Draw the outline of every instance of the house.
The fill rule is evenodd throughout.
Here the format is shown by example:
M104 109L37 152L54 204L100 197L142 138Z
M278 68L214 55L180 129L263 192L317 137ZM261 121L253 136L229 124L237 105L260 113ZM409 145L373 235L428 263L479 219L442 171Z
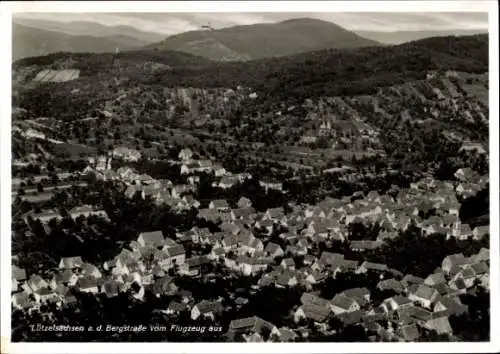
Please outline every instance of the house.
M107 218L107 213L103 210L93 210L93 208L89 206L85 205L73 208L69 211L68 212L69 216L73 219L77 219L78 217L82 216L86 218L92 215L99 216L106 218Z
M12 265L11 271L12 275L12 279L16 280L16 282L22 282L26 280L27 279L26 270L15 265Z
M331 310L329 301L318 296L312 293L303 293L300 299L302 305L296 310L294 314L294 318L295 322L299 322L302 318L311 319L318 323L322 323L329 317Z
M101 278L102 276L101 272L99 270L95 265L88 263L84 263L81 268L81 273L83 276L97 278Z
M101 288L101 292L105 294L108 298L118 296L121 291L122 293L123 289L123 283L119 282L115 280L109 279L103 283Z
M139 161L141 157L141 153L139 151L125 147L118 147L113 150L112 156L114 157L121 158L126 161L134 162Z
M204 209L199 209L197 216L197 218L201 219L205 219L206 221L210 221L216 223L219 221L220 217L218 212L217 209L211 208L208 208Z
M222 241L222 247L226 253L227 251L238 249L239 245L238 239L236 235L227 235L229 236L225 236Z
M181 245L176 244L174 245L165 245L161 251L164 256L159 262L163 269L172 267L176 265L179 266L185 263L185 248Z
M267 209L267 210L264 216L266 219L280 221L284 218L285 214L284 209L280 207L281 208L273 208Z
M202 255L198 256L193 256L187 259L185 263L181 266L179 272L185 274L192 276L197 276L205 274L209 269L211 262L211 258L207 255Z
M399 328L397 333L400 338L404 341L408 342L412 342L417 341L418 338L419 340L420 334L417 326L414 322L413 324L404 325Z
M354 300L342 294L340 294L336 296L331 300L330 305L332 312L336 315L347 312L351 312L355 311L360 310L360 305Z
M179 185L174 186L171 191L171 195L173 197L171 198L178 199L182 198L183 194L190 192L192 192L196 190L196 187L192 185L179 184Z
M30 308L33 306L33 302L30 298L29 294L25 292L19 292L12 295L12 303L13 307L22 310Z
M451 270L452 269L456 267L461 267L469 263L469 260L461 253L457 253L459 254L455 254L447 256L443 259L442 264L442 269L445 273L449 274Z
M61 260L59 263L59 269L68 269L81 268L83 265L82 257L78 256L76 257L71 257L61 258Z
M413 306L412 301L408 298L400 295L396 295L396 296L385 299L380 306L385 312L390 312L398 310L409 306Z
M222 259L225 255L225 250L222 248L213 248L212 246L212 249L210 253L206 256L211 260L217 260L215 261Z
M321 270L326 268L335 269L343 264L344 260L344 254L334 253L323 251L318 261L316 261L312 267L312 269L317 269Z
M77 285L79 291L84 292L88 292L93 293L95 294L99 292L99 284L98 279L89 277L83 277L78 280Z
M200 202L195 199L192 194L187 194L182 197L182 201L187 205L185 206L197 208L201 205Z
M424 279L420 277L415 276L410 274L406 274L401 281L405 286L408 286L412 284L422 284L424 283Z
M490 256L490 251L488 248L484 248L484 247L475 255L471 256L471 261L474 263L478 263L482 261L489 262Z
M263 252L264 251L264 247L263 242L259 239L255 238L251 233L251 237L247 237L243 235L245 234L240 233L238 236L239 245L240 245L239 249L239 253L242 254L249 253L250 255L254 255L257 253Z
M284 256L284 252L282 248L277 244L272 242L269 242L264 250L264 252L270 257L275 258L282 257Z
M214 320L216 316L222 313L224 309L220 301L211 301L203 300L194 306L191 311L191 319L194 320L198 319L201 316L210 318Z
M225 200L212 200L209 205L209 209L224 210L229 210L230 208L228 202Z
M181 165L181 169L180 171L181 175L184 175L197 172L200 168L199 162L198 161L194 161L190 160Z
M409 295L409 299L412 301L419 303L424 307L427 308L431 308L431 305L439 294L436 289L435 289L424 284L420 284L422 285L419 285L415 292L411 292Z
M236 259L236 268L242 271L246 275L256 274L260 271L265 270L269 265L274 263L274 260L270 258L257 258L251 257L241 256ZM226 266L232 268L230 262L226 257Z
M47 212L35 213L30 216L35 220L39 220L42 223L48 223L50 220L55 219L59 222L62 218L62 216L57 212L49 211L45 211ZM25 219L26 223L28 223L27 219Z
M41 303L53 302L57 302L59 299L58 295L52 290L49 288L44 287L39 289L33 293L36 302Z
M468 182L473 181L479 177L477 173L478 172L476 172L470 168L461 168L456 171L454 175L459 181Z
M470 288L473 287L476 280L476 276L474 272L471 268L465 268L465 267L459 271L451 280L456 281L460 279L465 283L466 288Z
M482 226L476 226L472 232L473 238L476 240L481 240L484 236L489 235L490 229L489 225L486 225Z
M469 224L461 224L459 228L453 229L451 235L455 237L460 240L464 240L467 239L473 235L472 231Z
M350 241L350 248L354 251L360 251L373 250L378 248L382 246L383 242L379 241L365 240L353 241Z
M251 317L243 318L231 321L229 325L228 332L229 338L234 339L235 334L250 334L248 335L257 334L262 335L266 330L269 334L269 337L276 335L279 336L280 332L276 326L269 322L264 320L257 316L253 316Z
M438 273L434 273L429 275L424 281L424 284L431 286L435 286L439 284L445 284L446 282L446 280L443 273L439 272Z
M365 261L360 265L356 271L356 273L364 273L368 271L368 270L380 272L386 272L390 271L386 264L373 263L371 262Z
M31 293L35 292L39 289L48 287L48 283L42 278L38 275L32 274L26 283L24 284L23 289L29 293Z
M150 246L155 248L162 247L164 243L164 239L163 234L161 231L154 231L150 232L143 232L139 234L137 241L142 247Z
M295 341L298 337L298 334L292 330L288 328L284 327L282 327L278 329L279 333L279 341L282 342L291 342Z
M270 189L281 191L283 190L283 186L281 182L273 181L269 180L271 181L259 181L259 185L265 189L266 191L266 192Z
M243 208L231 209L231 216L232 220L250 220L255 213L255 209L251 207L247 207Z
M155 280L153 284L151 284L150 289L151 292L157 297L159 297L163 295L173 295L178 291L178 287L174 284L174 279L168 276L164 276Z
M239 180L237 177L233 176L223 176L217 185L217 187L224 189L228 189L236 185L239 181Z
M284 258L280 264L284 269L296 270L295 269L295 263L293 259L294 258Z
M185 148L181 150L178 156L179 159L183 161L187 161L191 159L193 155L193 153L190 148Z
M168 314L178 314L186 310L187 310L188 305L186 303L182 302L181 302L174 301L170 302L165 313Z
M370 301L370 291L366 288L352 288L346 290L342 292L342 294L355 300L359 303L361 304L361 301L366 302Z
M274 226L274 224L272 220L268 219L263 219L257 221L254 226L258 229L262 229L267 235L270 235L272 233Z
M468 311L467 306L463 305L458 297L454 296L445 296L447 297L442 297L438 300L436 302L433 308L434 313L435 312L447 311L451 314L458 315L464 314L463 313Z
M275 280L275 283L277 287L291 287L297 285L298 281L296 276L290 271L285 270L280 274L278 274Z
M405 288L403 284L399 281L393 278L389 279L383 280L377 284L377 288L382 291L386 290L390 290L395 292L399 294L403 292Z
M219 228L224 232L230 235L236 235L241 231L241 227L235 223L231 222L224 222L218 226L220 227Z
M317 323L324 323L329 317L331 313L330 309L326 306L323 306L312 303L304 304L297 309L294 314L294 321L299 322L303 319L310 319Z
M252 203L251 200L245 197L241 197L237 203L238 208L242 208L240 209L246 208L250 208L252 207Z
M213 167L213 171L216 177L221 177L225 175L226 175L227 172L225 168L220 165L216 164L214 164Z
M432 313L430 318L422 322L421 326L427 329L436 331L438 335L445 334L452 334L453 330L449 322L448 317L449 315L448 311L441 311Z
M346 326L358 325L362 323L363 316L365 315L365 312L361 310L357 310L357 311L350 312L346 312L339 314L335 317L340 321Z

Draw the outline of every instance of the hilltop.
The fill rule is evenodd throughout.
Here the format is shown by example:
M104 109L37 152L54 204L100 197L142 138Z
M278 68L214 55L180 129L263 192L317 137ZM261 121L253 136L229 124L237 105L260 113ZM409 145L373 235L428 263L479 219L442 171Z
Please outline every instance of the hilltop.
M171 36L158 43L147 45L147 49L166 49L187 52L214 60L225 61L234 61L258 59L285 56L303 52L333 48L353 48L379 45L376 41L369 40L330 22L308 18L302 18L283 21L278 23L245 25L205 31L192 31Z

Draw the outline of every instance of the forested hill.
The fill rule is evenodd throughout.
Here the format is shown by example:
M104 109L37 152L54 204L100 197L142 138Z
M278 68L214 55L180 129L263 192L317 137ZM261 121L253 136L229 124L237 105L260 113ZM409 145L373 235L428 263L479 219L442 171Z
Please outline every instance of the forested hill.
M168 87L235 87L239 85L255 88L260 97L301 101L305 98L319 96L342 96L374 93L379 88L403 83L409 80L424 78L428 70L454 70L475 73L488 72L488 35L460 36L452 36L431 38L389 47L373 47L350 49L323 50L278 58L257 60L246 62L215 62L189 54L171 51L141 51L115 54L78 54L60 53L42 57L26 59L16 62L14 75L22 69L28 67L35 71L54 67L58 63L64 62L64 68L80 68L80 78L88 81L95 77L101 80L119 78L146 85L160 85ZM154 69L143 63L157 63Z
M275 23L263 23L230 27L206 31L191 31L171 36L158 43L147 45L147 49L165 49L182 51L219 61L236 61L269 58L295 54L302 52L332 48L352 48L381 45L378 42L364 38L355 33L330 22L309 18L297 18Z
M112 54L77 54L59 53L44 57L24 59L14 64L12 105L20 112L18 120L48 117L63 122L69 127L64 136L55 136L60 140L71 135L94 147L96 143L82 138L81 121L92 118L96 125L90 136L100 131L109 131L114 137L112 123L124 131L134 131L150 123L162 129L172 127L213 137L215 132L221 132L216 140L225 142L229 139L250 143L261 142L268 146L298 146L303 136L320 136L321 130L320 104L336 124L334 130L349 139L320 140L315 149L322 149L342 141L341 150L367 152L384 151L385 155L400 162L410 170L433 171L449 156L455 156L462 146L458 142L478 142L487 146L489 112L488 103L488 36L478 36L433 38L391 47L367 48L344 50L326 50L279 58L245 62L220 63L180 52L146 51ZM455 162L450 160L442 175L448 176L458 168ZM308 160L300 158L292 162L302 164L320 160L319 153ZM379 137L367 141L361 130ZM104 139L97 144L104 149ZM276 158L283 159L277 149Z

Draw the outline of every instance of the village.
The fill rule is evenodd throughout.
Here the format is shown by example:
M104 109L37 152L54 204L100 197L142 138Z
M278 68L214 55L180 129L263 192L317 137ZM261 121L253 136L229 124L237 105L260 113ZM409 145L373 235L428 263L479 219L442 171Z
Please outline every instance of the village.
M385 263L363 260L365 256L391 246L403 233L417 230L422 240L443 235L447 242L484 242L489 239L489 225L473 226L460 220L461 201L474 196L489 185L488 176L481 176L470 168L457 169L454 180L444 181L426 177L392 194L380 194L376 191L338 198L327 197L313 205L292 202L258 211L250 198L242 196L235 202L226 199L196 200L201 174L211 174L215 180L211 186L223 193L254 178L250 173L232 173L210 159L195 159L189 147L181 150L174 165L184 183L156 179L125 165L141 158L140 151L127 148L117 148L107 155L89 158L87 168L75 173L62 171L30 178L12 178L12 200L26 206L19 217L29 229L39 224L48 235L52 228L66 219L81 220L92 218L108 222L110 217L102 206L83 204L62 212L57 205L41 209L39 205L50 205L56 194L75 188L93 189L92 183L108 183L114 186L129 200L147 200L158 206L166 206L174 214L191 213L205 227L176 228L175 233L167 236L161 230L143 228L130 243L120 244L120 253L100 263L91 263L79 254L69 254L56 260L56 267L31 274L17 264L13 253L12 280L12 308L30 315L46 311L46 304L55 304L57 309L78 307L77 292L112 298L127 292L137 302L145 301L147 292L160 298L164 295L177 295L179 300L166 303L159 309L165 317L173 321L182 313L188 313L194 324L202 319L216 323L230 309L243 308L250 301L235 290L227 296L195 301L191 293L176 284L176 278L186 277L210 282L213 277L247 277L256 280L246 292L249 296L270 285L280 289L294 289L300 294L300 301L289 309L287 325L278 326L262 316L234 317L224 331L226 340L261 341L303 341L317 333L327 336L339 333L347 327L360 328L371 341L415 341L428 331L453 338L454 332L449 317L465 315L469 308L459 300L461 295L474 294L480 289L489 290L489 248L482 247L472 254L456 253L445 254L435 271L419 276L392 268ZM320 290L328 281L350 276L367 277L376 276L376 285L337 289L333 297L323 298ZM275 180L259 180L258 185L266 193L287 193L282 182ZM377 232L359 236L354 230L370 230L377 225ZM112 159L119 159L126 164L118 169L112 168Z

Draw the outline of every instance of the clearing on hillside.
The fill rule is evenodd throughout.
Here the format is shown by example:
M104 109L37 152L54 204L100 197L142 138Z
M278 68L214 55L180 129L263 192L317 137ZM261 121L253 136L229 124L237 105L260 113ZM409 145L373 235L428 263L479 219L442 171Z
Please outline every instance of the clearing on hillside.
M42 71L38 73L34 79L34 81L41 82L65 82L73 80L78 78L80 71L75 69L61 70L52 70L48 69Z

